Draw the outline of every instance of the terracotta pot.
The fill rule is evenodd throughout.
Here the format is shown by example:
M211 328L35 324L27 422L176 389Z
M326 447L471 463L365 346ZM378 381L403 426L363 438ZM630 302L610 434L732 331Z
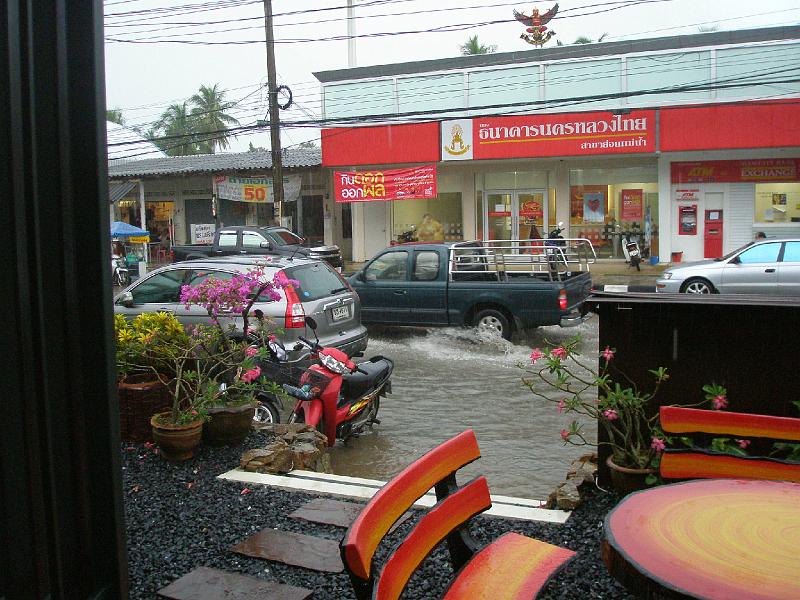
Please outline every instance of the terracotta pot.
M213 446L233 446L241 444L247 437L251 431L255 408L251 403L242 405L226 407L214 407L205 409L211 419L204 423L202 437L204 443Z
M168 387L153 374L148 373L126 376L118 382L118 389L120 420L120 436L122 441L140 443L152 440L152 429L150 423L151 415L171 407L171 399Z
M169 415L169 411L154 414L150 420L154 442L159 446L160 453L164 459L173 462L180 462L193 458L196 447L200 444L202 433L203 423L202 419L183 425L173 425L162 422L161 417Z
M612 486L615 492L620 496L624 496L632 492L641 490L647 488L646 480L647 476L656 473L656 470L652 468L631 468L620 466L614 463L611 455L606 459L606 463L610 470Z

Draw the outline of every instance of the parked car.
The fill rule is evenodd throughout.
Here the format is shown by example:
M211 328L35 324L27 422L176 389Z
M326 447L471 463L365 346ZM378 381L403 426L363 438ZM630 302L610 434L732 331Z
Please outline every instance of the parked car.
M263 257L235 256L174 263L155 270L128 287L114 298L114 312L132 318L140 313L165 311L174 313L180 322L187 327L201 323L211 323L206 310L194 305L186 308L179 300L182 285L197 285L210 276L225 279L263 264L268 277L282 270L289 279L296 280L298 285L283 291L281 301L255 302L252 311L259 309L281 329L280 336L288 349L292 349L299 336L314 339L314 333L306 328L304 317L312 315L318 326L316 332L322 345L338 348L351 356L366 349L369 335L360 320L361 310L359 298L342 276L324 261L303 258L271 257L268 263ZM219 319L225 328L232 322L242 329L242 318L227 317ZM299 360L301 352L291 351L289 361Z
M546 325L574 326L580 324L588 316L585 301L591 291L591 278L585 258L579 259L569 251L579 241L565 240L563 250L559 247L547 254L543 239L534 253L519 253L519 242L511 241L504 247L485 242L402 244L385 249L349 278L351 284L361 297L363 322L396 326L475 326L495 331L509 340L514 331Z
M337 245L326 245L318 246L310 245L302 238L284 227L272 226L259 227L243 226L223 227L216 231L212 244L173 245L172 249L173 261L179 261L231 255L265 255L298 256L325 260L340 272L343 266L342 253Z
M678 264L665 270L656 283L656 290L661 293L730 294L768 294L786 296L800 296L800 238L786 239L761 239L749 243L721 258Z

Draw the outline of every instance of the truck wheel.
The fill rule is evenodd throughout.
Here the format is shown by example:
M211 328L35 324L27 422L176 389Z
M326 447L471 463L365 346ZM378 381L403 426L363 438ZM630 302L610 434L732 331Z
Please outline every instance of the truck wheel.
M511 327L508 320L504 314L497 310L491 309L485 309L477 313L474 323L479 330L495 331L505 339L510 341L511 337Z

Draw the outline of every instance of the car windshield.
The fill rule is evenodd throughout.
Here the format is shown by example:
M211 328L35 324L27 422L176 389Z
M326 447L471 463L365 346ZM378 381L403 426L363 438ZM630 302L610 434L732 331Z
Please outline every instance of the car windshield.
M297 266L284 269L287 277L298 282L294 289L302 302L317 300L328 297L350 289L340 276L326 263L317 263Z
M280 243L280 245L297 245L302 244L303 240L301 238L290 231L285 229L269 230L263 229L262 231L265 235L274 239Z
M722 257L713 259L718 262L721 261L725 261L731 258L735 255L754 244L753 240Z

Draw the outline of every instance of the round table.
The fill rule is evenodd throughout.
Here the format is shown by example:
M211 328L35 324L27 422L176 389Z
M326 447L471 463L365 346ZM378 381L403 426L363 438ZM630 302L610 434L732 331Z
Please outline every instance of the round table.
M666 598L700 598L715 599L746 598L750 600L800 598L800 484L787 482L725 479L692 480L691 481L656 487L627 496L606 516L602 556L610 572L632 592Z

